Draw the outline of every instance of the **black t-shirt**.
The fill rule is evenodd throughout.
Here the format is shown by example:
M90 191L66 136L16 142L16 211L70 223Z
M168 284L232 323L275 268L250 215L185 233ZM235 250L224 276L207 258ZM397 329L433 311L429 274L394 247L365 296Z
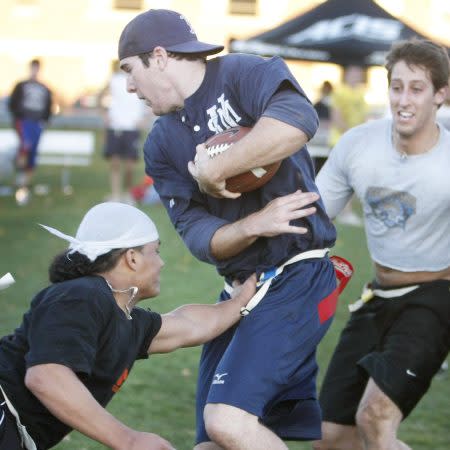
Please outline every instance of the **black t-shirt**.
M136 359L148 358L147 350L152 340L161 328L161 318L159 314L136 307L131 311L132 320L128 320L117 304L110 289L102 277L84 277L77 279L53 284L36 295L20 326L13 334L3 337L0 342L0 383L19 414L21 420L35 441L39 450L50 448L60 441L72 429L54 417L26 387L24 383L26 369L35 365L51 363L61 364L72 369L98 402L105 407L126 379Z
M18 83L15 87L11 95L9 102L9 109L15 119L29 119L37 121L48 121L51 114L52 99L52 95L49 89L43 84L35 80L28 80Z

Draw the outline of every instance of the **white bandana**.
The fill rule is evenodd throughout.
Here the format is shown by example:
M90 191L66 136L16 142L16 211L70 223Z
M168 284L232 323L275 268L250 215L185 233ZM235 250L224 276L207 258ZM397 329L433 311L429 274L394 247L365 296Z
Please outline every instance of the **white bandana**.
M75 237L67 235L51 227L39 224L54 235L70 242L69 253L78 252L86 256L93 262L100 255L105 254L114 249L130 248L157 241L159 237L155 224L147 215L135 207L121 203L107 202L96 205L87 212L80 224Z

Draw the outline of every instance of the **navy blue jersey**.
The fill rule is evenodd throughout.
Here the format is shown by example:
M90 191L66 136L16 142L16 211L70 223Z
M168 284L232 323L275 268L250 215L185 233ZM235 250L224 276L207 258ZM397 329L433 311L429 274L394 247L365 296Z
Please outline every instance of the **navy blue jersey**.
M252 127L261 116L268 116L292 125L302 130L307 136L313 137L318 125L317 116L312 105L282 59L276 57L269 59L249 55L233 54L207 60L205 77L199 89L185 101L184 109L159 117L146 141L144 151L147 174L153 178L158 192L177 231L193 254L201 260L214 264L221 275L242 279L253 272L260 272L279 264L302 251L333 246L335 239L335 229L326 214L321 200L317 204L317 214L298 220L296 225L308 227L309 232L304 235L286 234L270 238L259 238L243 252L224 261L216 261L210 253L210 241L217 229L226 224L232 223L262 208L274 198L292 193L298 189L317 192L314 180L314 169L309 155L305 147L284 160L275 176L263 187L255 191L243 194L237 199L218 199L201 193L196 182L189 173L187 167L188 162L194 159L196 145L205 142L210 136L236 125ZM279 95L286 92L292 95Z

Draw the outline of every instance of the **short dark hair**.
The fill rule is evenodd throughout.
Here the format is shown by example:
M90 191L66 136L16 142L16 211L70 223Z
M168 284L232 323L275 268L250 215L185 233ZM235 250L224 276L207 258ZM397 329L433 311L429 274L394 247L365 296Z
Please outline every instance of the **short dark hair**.
M30 64L31 66L35 66L40 67L41 63L39 59L35 59L31 60Z
M442 46L428 40L412 39L413 40L403 41L393 44L386 58L386 65L388 81L390 85L393 67L398 61L403 61L409 66L418 66L423 68L429 72L435 92L448 85L449 73L449 57L446 49Z
M105 254L98 256L93 262L86 256L77 252L69 253L69 249L55 256L49 268L49 278L51 283L55 283L101 273L111 270L116 266L121 256L129 249L127 248L123 249L114 249ZM143 246L133 247L136 250L142 250Z
M195 61L200 60L206 62L206 57L209 53L182 53L167 51L168 56L173 58L177 60L182 60ZM141 60L145 67L149 67L150 63L150 59L153 52L146 52L148 53L139 54L138 56Z

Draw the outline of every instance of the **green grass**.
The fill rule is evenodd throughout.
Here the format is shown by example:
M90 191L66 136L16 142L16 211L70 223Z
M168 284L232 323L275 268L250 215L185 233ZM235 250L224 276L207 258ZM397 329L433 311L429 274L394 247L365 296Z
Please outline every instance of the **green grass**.
M47 284L47 267L51 258L65 246L62 242L36 225L40 223L51 225L69 234L73 234L83 214L93 205L103 200L108 191L108 171L98 148L92 166L88 168L73 168L71 175L75 193L66 197L59 191L60 175L58 168L39 167L35 182L49 184L52 188L50 195L43 197L33 197L31 203L25 207L18 207L11 197L0 197L0 276L10 271L16 279L16 284L0 294L1 312L0 335L10 333L19 323L33 295ZM171 355L154 355L147 361L138 362L126 383L107 408L116 416L132 428L155 432L167 438L180 450L191 449L194 438L194 405L197 364L201 348L179 350ZM166 312L187 301L213 302L222 283L212 267L197 261L189 254L171 226L162 206L143 206L143 210L149 214L157 224L162 240L161 254L166 263L162 276L162 292L159 298L143 303L156 311ZM401 427L400 436L415 450L446 450L450 448L448 411L450 392L448 373L435 379L429 392L411 416ZM356 298L363 283L371 277L371 269L363 231L357 228L339 228L339 238L333 252L351 260L357 270L340 301L337 316L332 327L319 348L320 381L341 329L348 316L346 304ZM91 450L105 448L74 432L56 448L60 450ZM310 449L310 443L288 443L291 450ZM143 172L142 165L138 171L138 180Z

